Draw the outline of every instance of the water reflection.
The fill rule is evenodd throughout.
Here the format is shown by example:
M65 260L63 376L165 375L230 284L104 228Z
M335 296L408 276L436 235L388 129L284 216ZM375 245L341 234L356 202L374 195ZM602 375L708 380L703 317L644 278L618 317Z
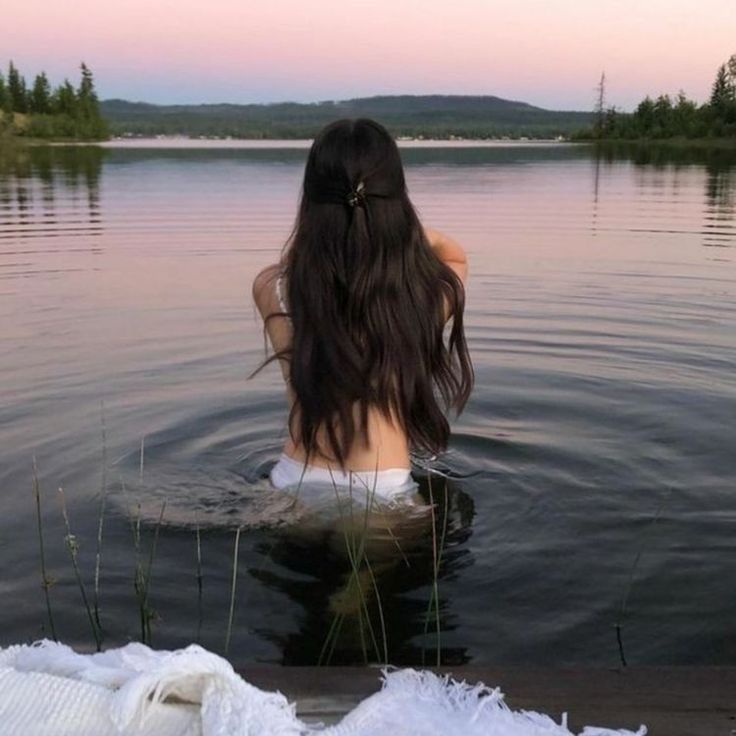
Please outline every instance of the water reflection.
M729 247L733 245L736 214L736 198L733 194L736 190L736 172L733 166L721 161L712 161L706 167L707 176L706 183L706 203L704 213L704 223L703 244L712 247Z
M678 174L694 167L705 169L705 205L703 209L702 244L707 247L732 247L736 238L736 200L734 194L736 187L736 150L693 146L668 146L619 142L600 144L593 149L594 175L593 196L593 234L595 234L598 210L601 169L601 161L611 164L615 162L630 161L635 165L643 178L644 186L661 190L665 182L673 188L668 200L674 203L681 198L678 192L680 181ZM655 180L652 176L669 169L675 175Z
M465 544L471 533L474 501L455 483L441 479L420 478L420 494L425 504L409 513L405 510L378 509L364 517L358 512L352 520L346 516L330 527L318 523L285 529L257 546L262 561L247 570L261 584L278 592L303 611L297 631L287 632L270 625L270 618L264 616L255 627L256 633L276 645L282 653L282 665L345 664L388 659L393 663L435 663L438 651L442 664L462 664L470 660L466 647L445 643L442 636L455 629L451 606L442 583L472 563L472 555ZM438 606L433 603L435 550L441 550L437 578ZM364 547L366 560L358 566L351 563Z
M104 149L94 146L25 146L21 147L0 147L0 238L8 240L56 236L75 231L89 233L101 233L100 186L103 163L108 154ZM80 191L84 193L85 201L83 209L77 205ZM86 213L80 220L80 209Z
M594 157L593 195L592 214L591 233L594 238L597 234L599 199L601 172L601 157L599 152Z
M298 629L260 611L251 615L251 631L277 649L282 664L358 664L366 661L416 664L421 661L435 663L438 651L444 664L459 664L471 661L467 648L448 642L445 637L455 629L452 603L443 585L473 563L468 544L475 512L474 502L459 482L435 473L414 476L418 484L417 493L389 503L363 498L359 491L334 490L328 498L316 489L302 488L299 495L274 490L266 478L272 462L262 467L256 460L229 469L216 464L197 466L181 458L175 463L167 456L173 447L160 440L149 447L144 477L136 478L136 459L132 453L115 464L116 472L128 480L115 488L108 502L114 513L160 537L162 549L179 535L208 534L203 557L221 556L232 566L231 548L234 532L240 529L239 568L252 578L250 585L240 574L238 609L246 609L251 592L264 588L289 601L277 609L289 612ZM209 588L204 603L200 600L196 615L198 637L205 611L222 609L217 596L226 596L227 589L214 594ZM434 605L435 564L437 568L438 606Z

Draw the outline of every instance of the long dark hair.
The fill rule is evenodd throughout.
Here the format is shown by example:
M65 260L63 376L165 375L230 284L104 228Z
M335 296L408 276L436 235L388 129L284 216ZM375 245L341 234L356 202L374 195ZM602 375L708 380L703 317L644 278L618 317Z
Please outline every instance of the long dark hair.
M398 147L386 129L375 121L363 118L338 120L321 129L309 151L297 219L282 259L287 285L286 304L293 328L292 347L268 359L286 358L290 363L290 380L296 399L289 416L289 431L296 442L303 444L308 458L329 450L342 468L359 431L367 433L368 407L375 406L388 418L398 420L412 447L435 454L446 448L450 431L444 411L452 407L461 412L473 386L473 370L463 330L464 288L457 274L439 259L430 246L408 194ZM317 447L317 431L325 432L329 448ZM448 339L444 343L448 304L451 317Z

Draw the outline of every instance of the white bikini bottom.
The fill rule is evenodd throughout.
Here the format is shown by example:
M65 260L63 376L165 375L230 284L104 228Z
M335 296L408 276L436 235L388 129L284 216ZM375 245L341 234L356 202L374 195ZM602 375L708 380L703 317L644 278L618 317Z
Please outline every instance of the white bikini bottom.
M375 471L347 471L311 466L307 466L302 462L281 453L279 460L270 472L270 479L273 486L280 490L287 489L296 491L300 487L328 486L332 491L336 487L344 491L349 490L356 499L373 495L386 499L411 492L418 487L407 468L392 468Z

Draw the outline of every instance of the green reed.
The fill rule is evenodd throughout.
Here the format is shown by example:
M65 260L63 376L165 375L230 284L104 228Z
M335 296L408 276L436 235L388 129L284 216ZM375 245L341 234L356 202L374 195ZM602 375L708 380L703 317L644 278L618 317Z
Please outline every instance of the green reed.
M154 531L154 536L149 551L148 563L144 580L141 610L145 616L145 635L142 642L150 645L151 641L151 623L157 615L156 611L150 607L149 602L150 586L152 575L152 570L157 548L160 530L163 520L167 501L164 499ZM140 536L140 517L138 528Z
M430 470L428 477L428 486L430 498L432 541L432 553L433 573L432 588L425 616L424 638L428 633L430 618L434 609L435 617L436 639L436 666L441 666L441 625L439 605L439 571L442 555L444 550L448 520L448 496L446 483L444 493L444 502L443 525L441 536L438 545L436 523L436 506L434 500ZM422 665L425 665L425 650L423 646L422 651Z
M153 539L150 547L147 567L145 569L142 562L141 505L137 502L135 517L132 512L126 486L124 481L121 477L120 482L122 492L126 500L135 554L135 565L133 579L133 587L138 609L141 643L150 644L152 635L151 624L158 614L149 604L150 585L160 531L163 521L167 500L163 501L154 531Z
M197 630L195 641L199 643L201 636L201 631L203 620L203 581L200 526L198 520L196 522L196 569L197 591L197 609L198 613Z
M235 536L232 570L230 602L227 631L226 629L225 647L224 651L226 656L228 652L230 644L234 615L236 588L238 569L239 546L241 531L241 527L238 525Z
M349 569L345 587L345 600L356 599L357 626L364 662L372 660L389 664L389 640L382 596L376 569L370 560L368 552L378 475L377 461L373 483L362 481L366 496L362 516L357 512L355 478L351 473L347 501L341 496L333 476L332 480ZM72 532L64 491L60 487L59 494L66 533L64 538L97 650L101 649L103 638L100 616L100 587L106 506L109 493L107 432L104 403L101 403L101 453L102 465L96 541L97 545L94 568L94 596L91 606L80 566L78 539ZM140 501L133 511L124 480L120 477L120 488L126 499L135 555L133 587L137 603L141 642L151 645L152 623L158 614L150 605L153 572L167 501L163 500L148 550L144 553ZM445 493L445 522L438 542L437 525L433 516L433 587L426 619L435 613L437 633L437 662L440 663L440 628L437 581L447 529L447 497ZM47 572L41 511L41 497L35 458L33 469L33 490L36 503L42 581L50 630L55 639L56 633L52 612L49 590L54 581ZM241 527L237 527L234 543L228 619L224 648L227 656L233 636L238 573ZM351 611L338 610L332 620L318 658L318 664L328 664L332 658L346 619L354 615ZM195 514L196 571L198 610L197 641L201 635L203 613L203 580L201 527ZM411 565L393 531L387 525L386 530L406 566ZM143 479L145 464L145 436L140 443L139 480ZM295 497L297 503L304 477L302 473ZM433 510L435 503L430 480L430 502Z
M101 401L101 429L102 451L102 468L100 500L98 519L97 542L94 575L94 614L97 627L101 630L101 625L99 611L99 591L100 573L103 539L103 529L107 496L107 450L105 416L104 401Z
M357 526L354 513L353 476L351 472L348 491L349 520L346 516L337 486L330 470L331 478L344 538L350 571L345 587L346 594L353 592L358 596L358 617L357 621L364 661L368 663L368 649L364 635L367 629L373 650L378 661L388 665L388 639L382 601L376 578L366 552L369 529L369 519L374 504L377 481L378 463L377 459L373 485L371 489L366 485L366 500L360 537L356 535ZM334 651L346 614L338 610L334 617L318 658L318 665L328 664ZM375 595L380 625L382 647L380 646L373 626L363 583L363 563Z
M79 545L76 538L72 533L67 510L63 488L59 487L59 492L63 517L66 531L65 542L70 555L75 575L96 645L97 651L100 651L102 642L101 633L97 625L89 604L78 561Z
M56 582L47 574L44 544L42 520L40 487L36 459L34 455L32 466L32 485L35 501L40 554L41 582L44 593L48 619L51 635L54 641L58 641L56 634L50 599L49 589Z

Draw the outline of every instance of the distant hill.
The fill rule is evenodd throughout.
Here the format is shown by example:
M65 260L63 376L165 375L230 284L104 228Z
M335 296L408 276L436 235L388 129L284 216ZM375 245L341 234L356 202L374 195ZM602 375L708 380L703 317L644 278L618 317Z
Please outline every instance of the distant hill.
M551 111L522 102L508 100L493 96L439 95L395 95L309 103L163 105L113 99L101 101L101 110L114 135L176 135L248 138L311 138L326 123L341 117L372 117L386 125L394 135L431 138L449 138L453 136L469 138L510 137L545 137L566 136L592 124L593 113L570 111Z

